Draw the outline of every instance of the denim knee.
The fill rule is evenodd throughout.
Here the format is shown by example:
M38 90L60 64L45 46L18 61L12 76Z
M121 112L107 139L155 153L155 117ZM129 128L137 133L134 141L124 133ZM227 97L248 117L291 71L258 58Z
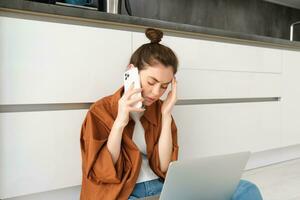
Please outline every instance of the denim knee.
M260 192L257 186L251 182L249 181L244 180L240 180L239 184L232 198L232 200L262 200L262 197Z

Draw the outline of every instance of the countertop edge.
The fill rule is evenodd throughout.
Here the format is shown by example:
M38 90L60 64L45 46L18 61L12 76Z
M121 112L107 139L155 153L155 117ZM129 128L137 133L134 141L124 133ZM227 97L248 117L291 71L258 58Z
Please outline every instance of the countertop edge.
M122 26L127 27L136 27L140 28L151 27L159 28L170 32L198 36L213 39L221 39L241 43L250 43L253 45L258 45L295 50L300 51L300 42L286 40L282 39L263 36L241 33L193 25L172 22L154 19L144 18L133 16L123 15L119 15L92 10L76 8L59 5L41 3L23 0L0 0L0 11L16 12L19 13L41 15L62 18L70 18L80 20L96 22Z

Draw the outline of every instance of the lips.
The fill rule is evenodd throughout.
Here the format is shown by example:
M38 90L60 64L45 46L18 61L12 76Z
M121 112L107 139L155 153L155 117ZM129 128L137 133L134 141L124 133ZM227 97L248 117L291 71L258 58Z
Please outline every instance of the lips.
M150 100L151 101L153 101L156 100L149 97L146 98Z

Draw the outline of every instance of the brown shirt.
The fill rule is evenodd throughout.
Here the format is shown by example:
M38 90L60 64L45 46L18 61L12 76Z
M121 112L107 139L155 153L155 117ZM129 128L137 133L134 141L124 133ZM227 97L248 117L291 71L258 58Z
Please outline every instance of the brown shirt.
M120 155L114 166L111 155L107 147L107 140L114 122L117 116L118 110L118 101L121 97L124 91L124 87L122 87L112 95L104 97L93 104L90 108L82 125L80 140L81 144L82 166L82 186L80 200L115 200L113 199L127 200L133 190L140 171L142 159L140 151L132 140L132 137L135 123L131 116L127 125L124 129L122 136ZM158 143L162 127L161 112L162 101L158 100L151 105L146 107L144 114L141 118L141 123L145 130L145 137L147 148L147 155L150 167L156 175L164 179L166 174L161 171L160 167L158 147ZM173 144L173 149L171 161L177 160L178 156L177 129L173 117L172 118L171 128Z

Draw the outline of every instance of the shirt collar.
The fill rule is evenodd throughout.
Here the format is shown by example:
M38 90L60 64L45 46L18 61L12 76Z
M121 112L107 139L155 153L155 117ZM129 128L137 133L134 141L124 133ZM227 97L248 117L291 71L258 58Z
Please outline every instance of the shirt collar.
M157 126L158 122L159 114L159 100L158 100L154 102L149 106L145 106L146 111L145 109L143 116L152 124L156 126ZM112 96L112 101L111 105L112 113L115 119L117 117L118 109L118 102L121 97L123 94L124 90L124 86L123 86L117 90ZM131 116L130 117L131 119Z

